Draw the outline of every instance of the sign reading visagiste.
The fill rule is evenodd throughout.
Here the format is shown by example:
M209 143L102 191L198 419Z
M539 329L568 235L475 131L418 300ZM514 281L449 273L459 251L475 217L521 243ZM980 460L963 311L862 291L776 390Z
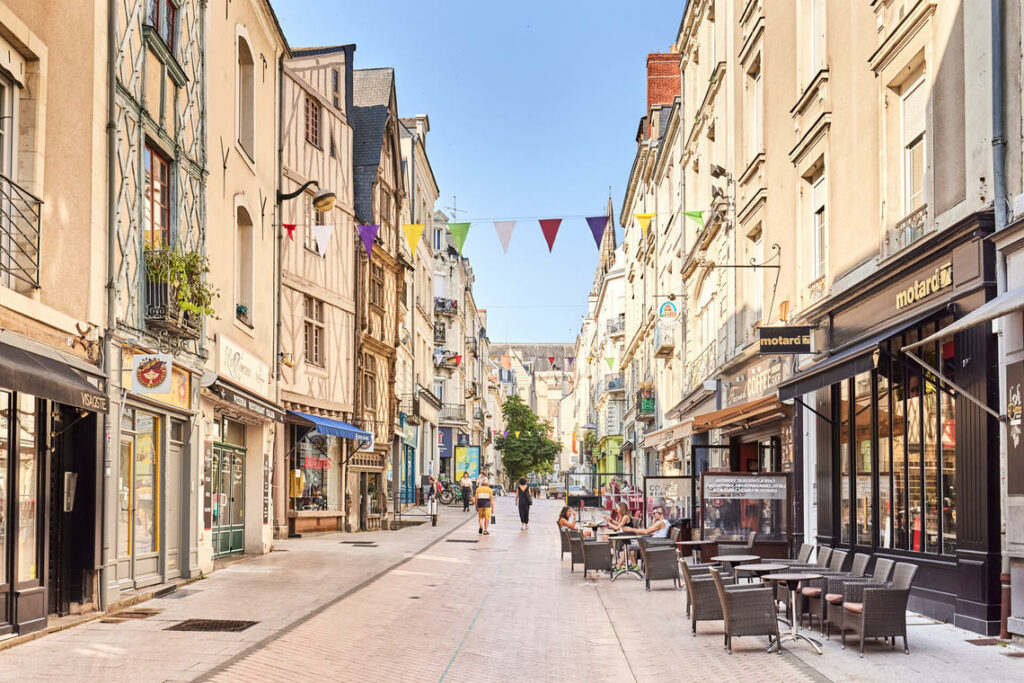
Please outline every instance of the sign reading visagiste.
M801 327L758 327L759 337L759 353L764 354L811 353L810 327L803 326Z
M737 476L710 474L704 474L703 486L705 499L756 499L785 500L787 496L787 479L783 476Z

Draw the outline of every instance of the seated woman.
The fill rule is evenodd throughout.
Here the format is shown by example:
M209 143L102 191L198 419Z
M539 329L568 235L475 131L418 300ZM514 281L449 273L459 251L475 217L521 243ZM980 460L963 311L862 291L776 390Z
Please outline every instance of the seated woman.
M575 530L579 530L579 526L576 519L575 511L570 506L563 506L558 519L558 525L560 529L565 528ZM583 538L591 538L593 534L589 531L583 531Z
M630 514L628 506L625 502L620 501L616 505L612 518L605 514L605 520L609 528L615 531L621 531L626 528L631 528L633 521Z

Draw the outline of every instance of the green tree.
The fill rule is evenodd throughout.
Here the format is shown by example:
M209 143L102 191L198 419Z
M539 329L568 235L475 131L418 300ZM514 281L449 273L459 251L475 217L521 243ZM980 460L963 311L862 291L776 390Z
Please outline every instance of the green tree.
M562 450L561 444L547 437L552 428L551 424L541 420L516 394L504 402L502 410L507 430L507 436L498 436L494 447L501 453L504 468L511 479L515 480L530 473L544 474L553 471L553 462Z

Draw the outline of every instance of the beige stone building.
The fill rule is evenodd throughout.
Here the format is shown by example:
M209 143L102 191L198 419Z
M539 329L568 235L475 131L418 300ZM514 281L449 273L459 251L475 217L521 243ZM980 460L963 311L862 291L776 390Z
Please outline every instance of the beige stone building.
M209 41L206 53L210 102L206 119L208 138L219 153L219 163L212 165L207 192L207 222L222 228L208 232L206 244L210 259L209 282L220 291L220 315L208 321L205 332L209 354L206 371L217 380L201 382L200 403L203 445L204 518L199 530L199 567L206 574L213 570L213 559L234 553L269 553L273 538L272 491L274 469L283 467L284 413L278 406L278 278L265 276L277 271L280 228L275 197L279 180L279 107L283 77L279 67L289 49L269 3L264 0L231 3L226 14L210 8L207 27L214 36L233 36L233 40Z

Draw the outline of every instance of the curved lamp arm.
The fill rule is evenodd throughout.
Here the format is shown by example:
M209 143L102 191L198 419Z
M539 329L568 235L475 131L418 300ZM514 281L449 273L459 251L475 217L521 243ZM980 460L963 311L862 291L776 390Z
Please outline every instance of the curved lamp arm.
M277 198L278 202L292 199L298 196L311 186L315 186L319 189L318 181L314 180L310 180L296 190L290 193L284 194L279 191L277 193Z

